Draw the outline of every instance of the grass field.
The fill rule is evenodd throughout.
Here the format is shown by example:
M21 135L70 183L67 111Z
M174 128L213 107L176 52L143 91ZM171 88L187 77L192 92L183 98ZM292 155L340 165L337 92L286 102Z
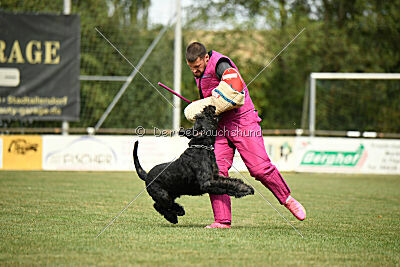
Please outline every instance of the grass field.
M232 229L203 229L206 224L212 222L212 214L208 196L194 197L183 197L176 200L186 208L186 214L177 225L170 224L154 211L150 197L144 192L100 237L95 237L129 202L143 190L144 184L134 173L88 172L34 172L0 171L0 210L1 214L0 265L192 265L231 265L235 266L302 265L306 266L333 265L376 265L391 266L400 264L400 176L309 174L285 174L286 180L291 187L294 196L304 204L308 212L308 218L303 222L298 221L285 209L280 206L271 194L251 178L251 182L304 236L304 240L258 195L232 200L234 222Z

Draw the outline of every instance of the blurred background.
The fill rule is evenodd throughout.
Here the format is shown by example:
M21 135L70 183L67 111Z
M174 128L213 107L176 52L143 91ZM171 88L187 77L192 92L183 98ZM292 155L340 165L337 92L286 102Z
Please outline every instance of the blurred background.
M263 134L295 135L297 129L307 130L309 126L310 73L315 72L400 73L400 1L352 0L267 0L263 1L247 0L224 0L212 1L198 0L194 1L181 1L182 17L181 94L191 100L199 99L199 95L192 74L186 64L184 57L185 48L191 41L199 41L205 44L208 50L215 50L228 56L234 61L246 82L250 81L259 74L249 87L250 94L262 120ZM80 111L79 120L69 122L69 133L87 133L87 127L94 127L134 69L99 33L96 28L108 38L135 67L154 40L160 38L140 69L141 75L136 75L122 96L101 125L98 133L131 134L135 127L173 129L173 108L160 94L172 102L173 96L156 84L161 82L172 88L174 84L174 52L175 24L177 9L176 1L146 0L71 0L70 13L80 15ZM316 134L335 136L350 131L372 131L383 137L400 137L400 81L395 79L381 80L329 80L316 80ZM10 0L0 0L0 10L7 13L50 14L64 14L64 0L19 1ZM60 133L61 121L47 121L19 118L3 118L0 122L0 133ZM191 127L182 114L187 104L182 101L180 126ZM305 30L272 62L275 56L303 29ZM263 72L264 66L271 63Z

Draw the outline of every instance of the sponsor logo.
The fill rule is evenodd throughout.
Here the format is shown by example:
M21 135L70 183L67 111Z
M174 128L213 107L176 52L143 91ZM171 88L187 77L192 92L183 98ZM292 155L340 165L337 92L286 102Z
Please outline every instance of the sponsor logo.
M79 168L91 166L101 166L105 167L114 165L118 161L116 152L110 146L103 142L99 139L85 136L75 140L69 143L64 147L58 150L52 152L47 155L45 159L45 163L52 165L59 165L68 166L74 168Z
M280 147L280 158L283 158L286 162L288 161L288 157L289 157L291 153L292 155L292 148L289 144L288 142L284 142Z
M42 167L42 140L41 136L29 135L8 135L3 137L3 168L10 170L40 170Z
M364 146L361 144L358 149L354 152L336 151L314 151L312 150L305 153L301 162L301 165L312 166L316 166L339 167L352 167L356 166L360 159L364 151Z
M12 140L8 148L8 152L10 153L14 153L22 155L26 154L29 151L37 151L38 149L38 144L32 143L27 142L25 139L14 139L16 140Z
M97 164L101 165L105 164L107 165L112 163L113 159L111 155L105 154L97 154L99 153L94 154L84 153L80 154L74 153L65 153L63 154L54 156L51 158L51 162L54 163L60 163L69 165L76 164L82 165L89 164Z
M9 87L15 87L19 85L20 83L20 73L19 69L15 68L0 68L0 86Z

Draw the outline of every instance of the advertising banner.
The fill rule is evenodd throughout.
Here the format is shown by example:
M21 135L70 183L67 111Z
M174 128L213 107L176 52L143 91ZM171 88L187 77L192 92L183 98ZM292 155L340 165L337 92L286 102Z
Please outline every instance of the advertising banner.
M158 164L169 162L178 158L188 146L189 139L182 137L165 137L147 136L143 137L119 136L63 136L57 135L31 136L19 135L15 136L3 136L0 140L2 169L35 170L41 169L46 170L121 171L135 171L132 154L135 141L139 140L138 156L142 167L147 171ZM266 150L272 162L282 171L346 173L385 174L400 174L400 140L336 138L282 137L264 137ZM247 171L246 167L237 151L230 172Z
M45 135L43 138L44 149L43 154L43 170L104 170L127 171L134 171L133 154L134 142L139 139L139 157L142 167L149 171L155 165L173 160L178 157L183 152L187 145L189 139L177 137L145 137L137 138L126 136L65 136Z
M137 140L139 141L138 150L138 155L141 165L145 170L149 170L156 165L163 163L172 161L178 158L185 150L188 146L189 140L185 137L165 137L147 136L137 138L130 138L131 142L133 143ZM135 170L132 160L131 170ZM132 156L132 151L130 151L130 152Z
M0 169L4 168L3 167L3 139L4 138L0 137Z
M78 15L16 14L0 12L0 119L37 120L66 120L71 121L79 119L80 103L79 63L80 59L80 19Z
M295 155L294 151L295 139L294 137L283 137L267 136L263 138L264 140L264 145L267 153L272 163L281 171L294 171L295 161ZM240 171L249 171L241 158L241 157L237 150L235 151L234 160L232 165L231 172Z
M44 149L43 154L43 169L46 170L127 170L123 163L129 156L128 152L125 148L130 145L127 139L123 137L105 137L83 136L49 136L45 135L43 138Z
M400 142L396 140L357 139L343 138L314 138L298 137L296 141L295 149L296 153L296 157L295 170L303 172L325 172L348 173L368 173L391 174L400 174Z
M294 149L295 143L295 137L276 137L268 136L264 138L264 143L268 154L273 164L281 171L294 171L295 161L295 153Z
M34 135L13 135L7 136L6 134L3 138L3 169L8 170L42 170L42 137Z

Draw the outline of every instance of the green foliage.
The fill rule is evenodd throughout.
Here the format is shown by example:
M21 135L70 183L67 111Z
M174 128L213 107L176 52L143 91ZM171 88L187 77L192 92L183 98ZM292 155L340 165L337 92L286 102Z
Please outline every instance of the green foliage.
M286 45L304 28L306 29L279 57L255 79L249 87L252 98L263 119L262 128L284 128L291 129L300 128L304 94L310 72L400 72L400 1L340 1L270 0L264 1L223 0L219 1L200 1L193 7L199 17L192 16L187 27L192 31L201 27L206 28L215 25L235 25L234 29L210 32L201 36L198 40L204 42L209 49L213 49L233 58L237 64L246 82L251 81L264 67ZM380 92L380 96L383 100L379 106L364 105L362 110L367 112L353 114L358 111L356 107L346 113L340 107L348 106L347 99L334 98L339 116L347 124L332 123L328 121L335 115L326 118L321 110L316 118L325 123L323 129L329 130L346 129L367 129L386 132L400 132L399 114L400 110L400 94L393 95L396 86L370 83L368 85ZM367 103L371 96L359 90L360 84L352 83L347 85L346 90L359 92L360 103ZM372 114L379 114L379 119L386 122L372 124L378 119L371 120ZM255 39L253 33L258 31L259 40ZM232 38L226 38L233 33L238 33ZM249 31L248 25L253 25Z
M81 26L82 37L81 42L81 74L88 75L123 76L129 76L135 69L140 59L158 33L160 29L147 30L147 17L150 1L121 1L106 2L112 4L113 8L105 4L100 7L97 1L90 3L86 1L78 2L74 7L75 12L81 14L82 21ZM170 45L173 38L171 34L166 34L141 69L102 126L104 128L134 128L140 125L147 128L158 127L171 128L171 106L152 86L156 86L158 81L171 82L171 64L164 64L173 60L173 54ZM72 123L72 127L81 127L94 126L98 121L123 84L118 82L86 82L81 83L82 106L81 121L76 123ZM117 51L97 32L95 28L114 44L122 54ZM161 94L171 102L172 96L160 90Z

